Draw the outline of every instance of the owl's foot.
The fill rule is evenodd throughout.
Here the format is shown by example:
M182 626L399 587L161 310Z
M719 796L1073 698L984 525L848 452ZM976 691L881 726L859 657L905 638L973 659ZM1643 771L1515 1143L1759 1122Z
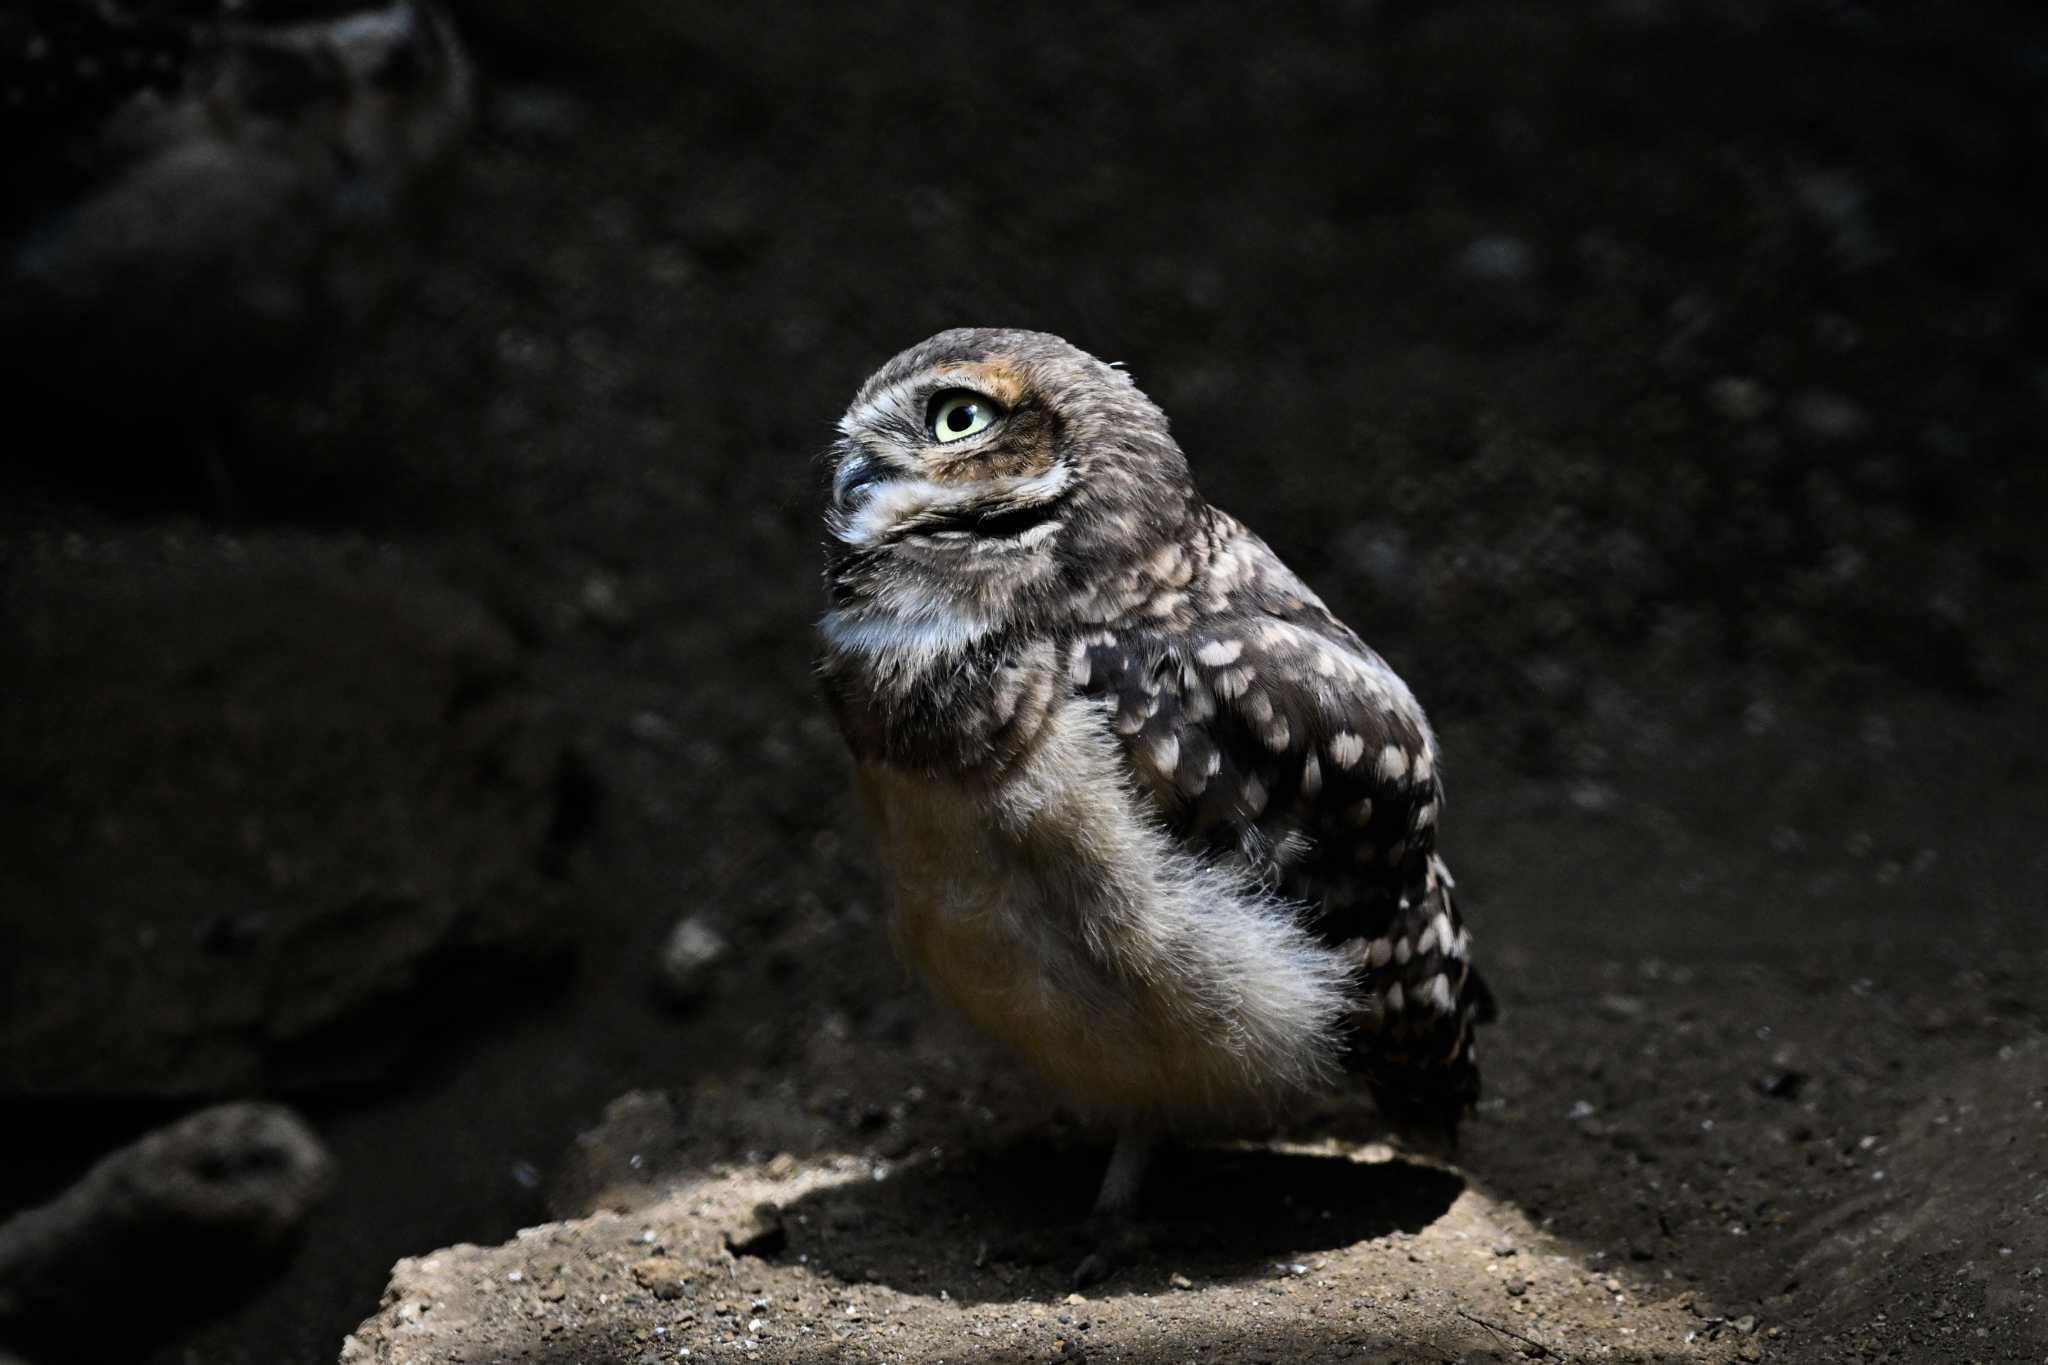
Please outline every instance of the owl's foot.
M1075 1269L1073 1281L1076 1290L1095 1285L1147 1260L1153 1253L1180 1254L1210 1254L1228 1245L1228 1237L1216 1224L1202 1219L1146 1220L1094 1217L1086 1228L1094 1247Z
M1075 1270L1074 1278L1077 1289L1101 1281L1121 1266L1131 1263L1149 1244L1150 1238L1135 1216L1139 1190L1158 1138L1152 1130L1133 1126L1120 1133L1097 1198L1089 1224L1096 1245Z
M1228 1238L1216 1224L1203 1220L1140 1220L1127 1216L1098 1214L1083 1222L1018 1232L991 1247L986 1253L989 1260L1031 1267L1057 1266L1079 1252L1086 1252L1071 1274L1074 1289L1087 1289L1143 1262L1154 1253L1210 1253L1228 1245Z
M1084 1289L1108 1279L1117 1271L1136 1263L1154 1243L1154 1230L1147 1225L1122 1215L1092 1218L1088 1226L1095 1246L1075 1269L1072 1280L1076 1290Z

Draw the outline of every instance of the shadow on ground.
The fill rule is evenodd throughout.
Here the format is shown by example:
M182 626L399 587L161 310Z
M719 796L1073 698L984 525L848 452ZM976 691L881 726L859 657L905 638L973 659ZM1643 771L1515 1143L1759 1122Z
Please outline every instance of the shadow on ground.
M1107 1160L1106 1149L1025 1142L955 1159L924 1159L900 1168L885 1180L854 1181L817 1190L786 1208L791 1252L839 1272L908 1292L945 1291L957 1300L998 1301L1065 1293L1074 1267L1094 1243L1080 1219ZM1223 1281L1271 1277L1276 1263L1397 1233L1418 1233L1444 1215L1465 1187L1454 1172L1398 1158L1361 1162L1344 1155L1233 1148L1182 1149L1162 1157L1149 1176L1145 1216L1154 1241L1141 1259Z

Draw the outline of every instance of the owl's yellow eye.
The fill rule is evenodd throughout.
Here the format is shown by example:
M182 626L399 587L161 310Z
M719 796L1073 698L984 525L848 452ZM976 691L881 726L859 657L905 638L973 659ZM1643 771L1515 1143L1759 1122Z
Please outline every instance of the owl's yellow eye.
M933 440L942 443L963 439L985 430L993 424L1001 414L1001 410L991 400L970 391L956 390L938 394L932 401L929 412L929 427Z

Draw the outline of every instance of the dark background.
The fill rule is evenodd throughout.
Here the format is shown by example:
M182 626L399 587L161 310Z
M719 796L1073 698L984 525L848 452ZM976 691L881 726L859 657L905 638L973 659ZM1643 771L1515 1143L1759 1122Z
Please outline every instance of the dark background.
M298 1101L336 1150L340 1181L296 1258L227 1315L169 1330L160 1359L324 1361L375 1300L393 1258L534 1223L559 1155L616 1093L737 1075L766 1109L699 1123L735 1151L821 1148L847 1098L773 1108L822 1028L885 1056L924 1009L887 959L839 752L808 680L819 540L816 456L859 380L895 351L946 325L1040 327L1122 363L1167 411L1207 493L1255 527L1407 676L1444 732L1452 805L1445 839L1511 1007L1598 963L1743 969L1768 993L1937 1001L1943 1046L1971 1056L2038 1028L2043 935L2041 695L2048 273L2035 198L2048 142L2048 33L2034 5L1682 4L1105 7L1060 18L872 4L856 14L464 0L453 17L475 66L474 121L365 223L326 179L288 205L310 241L280 268L290 305L263 323L123 282L89 299L114 341L47 305L11 330L14 424L0 448L0 1049L6 1207L45 1198L105 1149L210 1097L264 1094ZM705 1000L665 1009L651 984L668 927L692 913L728 942ZM112 158L16 198L12 270L121 164ZM1577 1069L1591 1044L1562 1024L1502 1046ZM178 249L142 235L126 269L179 279ZM1911 1060L1873 1064L1902 1105L1930 1083Z

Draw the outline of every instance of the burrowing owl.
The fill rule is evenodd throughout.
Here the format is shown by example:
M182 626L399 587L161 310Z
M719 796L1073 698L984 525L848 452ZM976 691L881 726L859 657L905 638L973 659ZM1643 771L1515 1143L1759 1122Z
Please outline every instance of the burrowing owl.
M1163 413L1121 372L1050 334L964 328L942 333L890 360L858 393L835 444L822 676L856 769L891 900L890 930L901 954L950 1002L1042 1076L1075 1109L1119 1131L1095 1214L1112 1226L1131 1215L1148 1154L1160 1134L1257 1124L1353 1070L1393 1118L1451 1130L1478 1093L1471 1029L1492 1013L1436 842L1441 803L1436 743L1404 682L1245 526L1202 500Z

